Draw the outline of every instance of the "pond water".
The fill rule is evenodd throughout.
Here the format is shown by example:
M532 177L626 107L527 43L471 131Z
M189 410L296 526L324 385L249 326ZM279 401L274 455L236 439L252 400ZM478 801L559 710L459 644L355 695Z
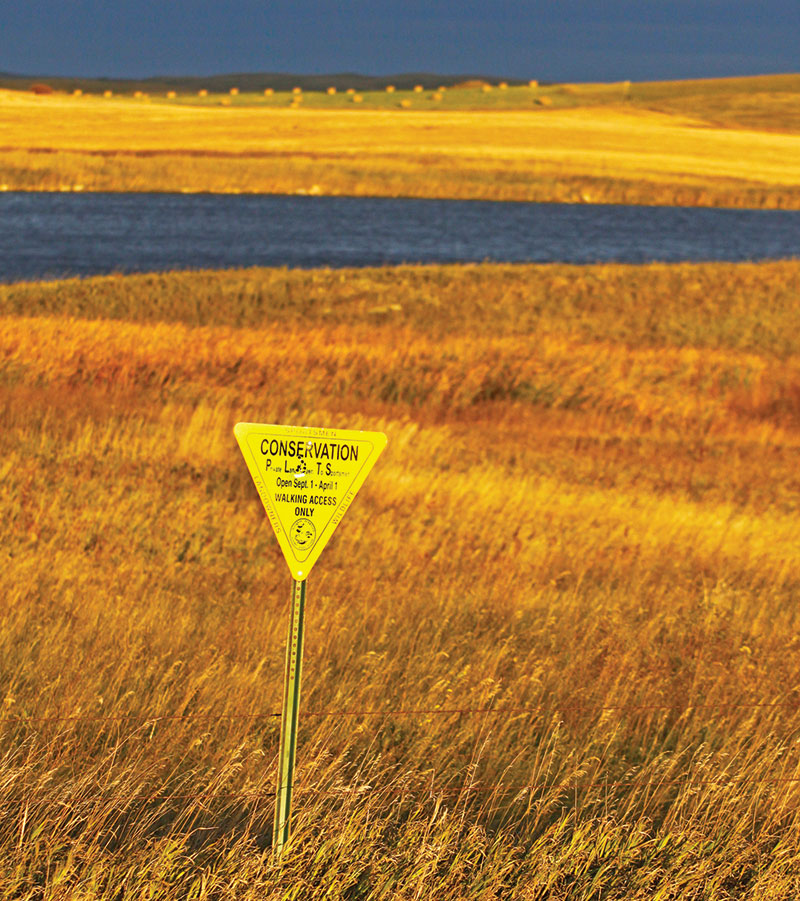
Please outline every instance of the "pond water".
M71 275L253 266L334 267L443 262L561 262L736 261L800 257L800 211L768 211L610 205L590 205L380 198L140 193L55 193L7 192L0 195L0 279L5 282Z

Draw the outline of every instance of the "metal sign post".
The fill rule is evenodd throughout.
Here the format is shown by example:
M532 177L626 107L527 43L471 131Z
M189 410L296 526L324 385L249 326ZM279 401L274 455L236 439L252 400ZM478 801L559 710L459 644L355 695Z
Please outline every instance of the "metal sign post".
M273 848L276 856L280 856L290 834L290 821L300 697L302 668L306 582L293 580L289 631L287 639L285 679L280 738L275 816L273 834Z

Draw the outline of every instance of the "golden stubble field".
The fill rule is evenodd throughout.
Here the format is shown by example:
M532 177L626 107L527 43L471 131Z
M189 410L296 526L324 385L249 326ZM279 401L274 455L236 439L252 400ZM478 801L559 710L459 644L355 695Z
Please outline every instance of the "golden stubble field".
M800 139L791 111L799 93L726 93L727 105L707 87L695 93L651 97L645 85L634 103L576 86L562 91L553 107L532 107L528 89L509 90L507 107L472 109L446 106L459 92L450 90L438 106L404 109L376 106L364 109L315 107L313 97L298 108L268 105L243 97L228 106L149 98L53 95L0 91L0 119L3 135L0 151L0 184L7 190L166 190L297 193L645 203L798 208L800 204ZM759 97L763 108L761 118L746 115Z
M101 278L0 287L0 505L3 509L0 578L0 895L7 898L715 898L794 899L800 887L798 634L800 454L799 262L732 265L408 267L350 271L251 270ZM390 443L310 578L294 839L279 867L269 854L289 576L231 433L236 420L385 430Z

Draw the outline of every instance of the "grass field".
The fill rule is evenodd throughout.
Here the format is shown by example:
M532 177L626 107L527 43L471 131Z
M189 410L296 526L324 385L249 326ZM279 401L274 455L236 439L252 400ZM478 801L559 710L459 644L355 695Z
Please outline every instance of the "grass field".
M800 456L800 262L731 265L410 267L346 271L255 270L118 277L0 286L0 548L0 733L0 895L4 898L793 899L800 889L800 643L798 636ZM231 433L236 420L385 430L389 445L310 577L294 835L280 866L269 855L289 576Z
M6 190L126 190L303 193L563 201L800 208L800 75L700 82L493 88L489 91L459 89L387 92L337 93L144 96L50 95L0 90L3 143L0 153L0 186Z

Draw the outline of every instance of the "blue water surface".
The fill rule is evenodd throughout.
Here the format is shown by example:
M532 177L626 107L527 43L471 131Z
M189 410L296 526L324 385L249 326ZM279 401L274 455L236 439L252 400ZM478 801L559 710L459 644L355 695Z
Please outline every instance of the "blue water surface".
M143 193L55 193L9 192L0 194L0 281L11 281L88 274L254 266L335 267L437 262L560 262L737 261L800 257L800 212L613 205L593 205L381 198Z

